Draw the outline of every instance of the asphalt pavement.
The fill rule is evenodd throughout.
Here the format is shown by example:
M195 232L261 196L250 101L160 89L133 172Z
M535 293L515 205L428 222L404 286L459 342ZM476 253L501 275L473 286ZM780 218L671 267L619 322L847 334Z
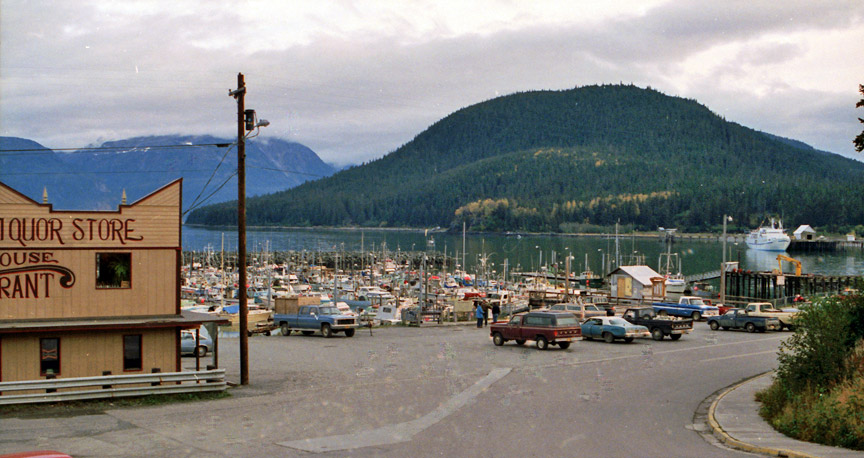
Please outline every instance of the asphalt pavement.
M676 342L639 339L630 344L579 341L566 350L554 348L542 352L529 343L521 347L511 342L499 347L492 345L488 328L478 329L470 325L430 325L357 330L356 336L255 336L250 339L250 385L232 388L230 398L202 402L80 412L69 416L0 414L0 454L37 449L56 449L77 457L130 456L339 456L416 456L508 457L597 455L615 457L722 457L751 455L729 440L750 441L769 436L770 428L756 415L752 392L759 389L757 378L739 386L739 382L775 368L777 347L790 333L756 333L711 331L701 322L692 333ZM229 380L238 381L238 338L222 338L219 360ZM834 455L783 445L783 450L800 450L808 456L858 456L862 454ZM183 367L194 368L195 358L183 357ZM754 447L781 446L755 442Z

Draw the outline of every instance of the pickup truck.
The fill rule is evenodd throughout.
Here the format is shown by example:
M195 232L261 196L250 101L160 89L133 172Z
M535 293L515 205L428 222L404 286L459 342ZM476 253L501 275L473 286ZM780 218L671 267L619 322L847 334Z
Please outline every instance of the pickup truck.
M310 335L317 331L321 332L324 337L329 337L338 332L344 332L347 337L352 337L357 327L357 316L342 315L337 307L328 305L306 305L299 307L297 313L281 314L277 312L274 316L274 323L280 327L282 335L287 336L293 331L299 331L306 335Z
M781 325L781 329L785 328L793 331L795 326L794 322L799 312L794 312L784 311L777 309L770 303L749 303L744 309L748 314L749 316L764 317L775 317L779 319Z
M719 311L716 306L706 305L702 298L694 296L682 296L677 303L661 302L656 302L651 305L658 315L663 316L668 315L684 317L689 317L698 322L702 317L719 316Z
M751 333L756 331L763 332L767 330L781 330L781 325L779 319L774 317L751 316L745 309L731 309L725 315L708 318L708 324L711 330L717 330L722 327L724 330L733 329L744 329Z
M693 320L689 318L659 317L656 313L653 308L644 307L626 309L622 317L630 323L647 327L651 333L653 340L660 341L667 335L673 340L679 340L682 335L690 333L693 328Z
M509 340L514 340L517 345L522 345L528 340L534 340L538 349L545 350L551 345L556 345L563 350L568 348L571 342L581 337L581 326L573 313L554 311L534 311L513 316L508 322L493 323L490 327L490 334L496 346L501 346Z

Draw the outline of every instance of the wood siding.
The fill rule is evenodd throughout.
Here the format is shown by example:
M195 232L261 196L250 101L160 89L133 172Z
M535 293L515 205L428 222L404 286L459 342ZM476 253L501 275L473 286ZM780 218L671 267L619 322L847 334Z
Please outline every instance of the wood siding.
M40 273L52 277L41 277L39 272L17 274L28 279L16 280L22 282L36 278L36 291L21 291L22 298L14 290L10 284L5 291L0 290L0 320L29 320L161 315L172 315L177 313L176 305L178 286L176 251L172 250L66 250L49 252L58 265L67 267L75 274L74 285L65 289L59 281L60 273ZM129 288L96 288L96 253L131 252L131 280Z
M121 206L113 212L54 211L50 205L36 203L0 182L0 320L39 320L127 316L172 315L178 313L180 226L181 183L179 179L129 206ZM96 288L96 257L97 253L131 253L131 281L128 288Z
M2 367L2 381L36 380L46 378L40 374L40 337L55 337L60 339L60 363L61 371L57 378L66 378L102 375L103 371L110 371L114 375L134 373L150 373L153 368L159 368L163 373L179 370L177 366L178 331L172 328L151 330L124 330L80 333L68 332L46 333L39 335L4 335L0 341L0 367ZM123 372L123 335L142 334L142 356L143 370Z

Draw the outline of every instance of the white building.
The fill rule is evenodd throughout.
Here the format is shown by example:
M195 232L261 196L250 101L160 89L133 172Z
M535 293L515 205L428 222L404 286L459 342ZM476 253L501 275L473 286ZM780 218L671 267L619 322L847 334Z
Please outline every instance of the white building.
M801 225L793 233L795 240L814 240L816 232L811 226L807 225Z

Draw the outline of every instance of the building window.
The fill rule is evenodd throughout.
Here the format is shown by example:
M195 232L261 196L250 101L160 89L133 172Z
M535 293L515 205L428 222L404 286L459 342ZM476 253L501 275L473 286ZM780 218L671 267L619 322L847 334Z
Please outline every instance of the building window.
M60 373L60 343L59 338L40 338L40 375L44 376L50 373L56 375Z
M96 288L131 288L131 253L96 253Z
M123 358L124 371L138 371L142 370L142 336L140 335L127 335L123 336L123 348L124 360Z

